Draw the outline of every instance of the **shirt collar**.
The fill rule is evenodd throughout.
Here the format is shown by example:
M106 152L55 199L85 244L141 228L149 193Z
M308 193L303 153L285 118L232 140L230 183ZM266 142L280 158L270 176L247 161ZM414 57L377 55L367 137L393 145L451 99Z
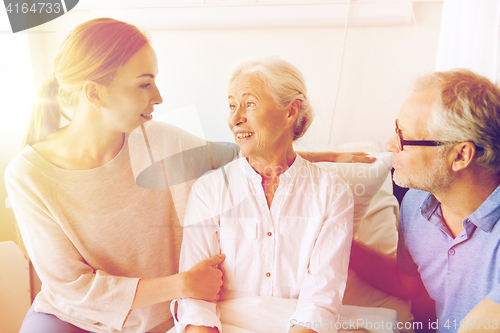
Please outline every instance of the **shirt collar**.
M495 224L500 219L500 184L487 199L483 202L479 208L466 218L470 220L472 223L486 232L490 232ZM424 201L421 207L421 213L428 221L439 207L440 203L430 192Z
M472 223L486 232L490 232L493 228L495 224L500 218L500 184L481 205L479 208L468 217Z
M422 216L423 216L428 220L430 220L431 216L435 213L438 208L440 204L440 203L435 197L435 196L430 193L429 193L420 207Z
M280 176L280 182L292 179L297 175L305 162L304 159L297 154L295 154L295 159L291 166ZM255 181L262 182L262 177L252 168L248 162L247 158L243 157L240 160L240 166L248 178Z

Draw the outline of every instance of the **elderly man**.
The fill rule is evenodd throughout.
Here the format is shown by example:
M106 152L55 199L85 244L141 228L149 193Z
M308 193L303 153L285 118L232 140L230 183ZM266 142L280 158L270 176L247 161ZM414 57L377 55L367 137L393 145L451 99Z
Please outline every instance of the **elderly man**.
M413 92L404 104L396 121L396 134L386 143L386 149L393 152L394 180L397 185L411 188L403 199L399 224L399 238L397 258L384 256L357 242L352 245L351 267L361 276L374 285L388 292L409 298L423 291L423 285L435 302L440 332L500 332L500 221L500 150L500 89L487 79L464 69L430 74L418 80ZM424 329L433 326L431 322L423 322Z

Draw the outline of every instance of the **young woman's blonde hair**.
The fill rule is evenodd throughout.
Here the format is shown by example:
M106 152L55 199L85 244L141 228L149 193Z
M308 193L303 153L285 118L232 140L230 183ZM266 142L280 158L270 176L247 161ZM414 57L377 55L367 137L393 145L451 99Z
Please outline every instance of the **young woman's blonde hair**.
M93 81L103 85L108 86L112 83L120 68L138 51L149 42L147 36L133 25L109 18L97 18L83 23L76 27L63 42L58 49L54 62L54 71L47 80L39 89L29 122L28 130L22 146L31 145L46 139L48 135L60 129L61 117L69 119L62 109L72 109L75 105L78 94L86 81Z
M267 91L272 97L277 107L281 110L283 110L290 106L293 101L300 100L300 108L297 119L295 124L293 141L303 136L312 122L314 115L313 110L307 97L307 90L304 79L299 69L290 63L276 56L272 56L260 59L245 61L237 66L233 71L230 77L229 86L240 75L251 73L255 75L263 82L267 89Z

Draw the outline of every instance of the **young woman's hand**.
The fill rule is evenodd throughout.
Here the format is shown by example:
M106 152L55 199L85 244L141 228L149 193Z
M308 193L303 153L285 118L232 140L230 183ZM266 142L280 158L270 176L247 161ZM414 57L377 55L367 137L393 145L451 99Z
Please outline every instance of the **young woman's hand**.
M220 298L218 294L223 283L222 278L222 272L217 266L224 261L225 255L221 254L199 262L184 274L184 285L186 296L189 297L212 302L216 301Z
M208 301L217 301L219 298L218 294L222 285L222 271L216 266L225 260L225 255L216 255L211 258L201 261L186 272L163 277L139 280L135 297L132 305L132 309L146 306L178 298L184 298L188 297L200 299Z

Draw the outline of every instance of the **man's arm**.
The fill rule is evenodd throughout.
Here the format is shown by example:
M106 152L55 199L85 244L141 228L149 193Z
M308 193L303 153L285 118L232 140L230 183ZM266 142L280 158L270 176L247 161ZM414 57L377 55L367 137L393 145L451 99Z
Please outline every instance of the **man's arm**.
M403 273L398 267L396 257L378 252L366 245L354 240L351 247L351 257L349 266L364 280L379 289L391 294L412 300L411 301L411 311L414 317L414 321L424 323L432 322L436 321L435 305L434 301L429 296L421 280L420 275L410 276ZM428 329L423 329L418 332L431 332L434 330Z
M351 248L350 266L361 278L375 287L388 293L398 296L410 299L420 294L425 289L421 280L420 276L407 276L398 269L396 257L379 252L359 241L353 240Z
M361 152L301 152L297 152L301 157L313 163L316 162L326 162L349 163L371 163L375 162L376 158L367 156L368 154Z
M376 157L369 157L367 153L361 152L335 152L326 151L322 152L297 152L301 157L313 163L316 162L325 162L348 163L372 163L376 161ZM239 153L239 148L236 144L223 142L207 142L207 146L210 154L212 169L216 169L238 157Z
M487 298L485 298L479 303L471 310L460 324L461 324L460 328L457 333L468 333L481 332L496 333L500 332L500 304L493 301Z

